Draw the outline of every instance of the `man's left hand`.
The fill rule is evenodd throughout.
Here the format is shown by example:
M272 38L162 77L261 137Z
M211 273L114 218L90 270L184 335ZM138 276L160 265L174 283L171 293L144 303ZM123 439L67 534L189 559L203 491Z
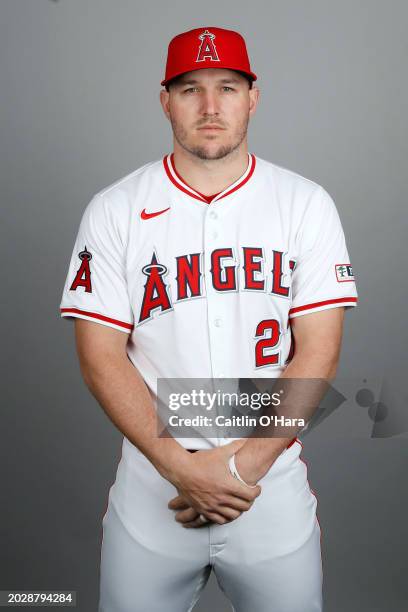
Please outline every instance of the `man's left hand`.
M245 445L235 453L235 465L240 475L247 485L254 485L264 476L271 466L273 462L264 463L260 464L254 461L254 455L244 451ZM202 521L198 512L190 506L186 499L182 496L178 495L169 502L168 507L176 511L175 520L181 523L184 528L193 528L202 527L207 524Z

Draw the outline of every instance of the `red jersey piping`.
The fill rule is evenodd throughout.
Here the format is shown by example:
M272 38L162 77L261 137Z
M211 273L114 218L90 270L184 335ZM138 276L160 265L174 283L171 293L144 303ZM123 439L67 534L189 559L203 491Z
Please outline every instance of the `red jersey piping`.
M114 324L126 329L133 330L133 324L126 323L100 314L87 311L76 308L61 308L60 311L62 316L71 314L75 314L87 316L91 318L99 319L99 320Z
M346 297L342 298L339 298L328 300L318 302L300 306L289 309L289 316L295 313L306 310L324 306L333 304L350 303L357 303L357 297Z
M174 185L183 192L190 196L203 202L208 203L208 198L188 185L177 172L174 165L174 153L166 155L163 159L163 163L167 176ZM245 173L234 183L221 192L215 195L211 201L212 202L217 201L229 195L237 190L247 183L251 177L255 169L256 161L255 155L248 153L249 162Z

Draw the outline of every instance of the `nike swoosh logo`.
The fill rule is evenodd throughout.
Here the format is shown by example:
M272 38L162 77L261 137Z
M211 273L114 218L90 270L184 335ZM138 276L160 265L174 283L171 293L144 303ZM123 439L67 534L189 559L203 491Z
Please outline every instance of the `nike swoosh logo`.
M141 215L140 215L143 220L146 220L157 216L164 213L165 212L171 208L169 207L160 211L150 213L146 212L146 208L141 211Z

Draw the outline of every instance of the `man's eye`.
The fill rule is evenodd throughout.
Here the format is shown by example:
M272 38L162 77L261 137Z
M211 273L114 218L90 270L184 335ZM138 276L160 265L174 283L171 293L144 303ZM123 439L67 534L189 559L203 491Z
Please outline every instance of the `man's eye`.
M197 87L191 87L184 90L183 89L183 93L191 93L195 91L198 91L199 88ZM227 86L223 86L222 89L228 91L233 91L235 90L231 87Z

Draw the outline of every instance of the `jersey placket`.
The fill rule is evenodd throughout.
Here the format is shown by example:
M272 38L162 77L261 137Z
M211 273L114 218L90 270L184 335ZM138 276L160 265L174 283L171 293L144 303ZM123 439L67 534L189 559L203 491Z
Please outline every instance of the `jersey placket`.
M225 246L222 242L224 226L229 222L222 202L214 201L209 205L204 218L203 238L204 244L204 271L207 306L207 321L214 392L227 393L232 393L236 391L237 381L228 379L229 373L228 357L232 335L231 324L231 319L228 315L225 293L233 290L220 291L214 287L211 254L218 248ZM225 435L229 436L229 432L217 427L218 444L225 444ZM229 413L228 406L223 406L217 410L215 404L215 413L213 418L221 414L225 416ZM228 261L227 265L237 265L237 262Z
M205 206L203 213L203 270L207 308L207 330L209 342L210 359L213 382L213 392L226 393L237 393L239 380L227 378L230 372L229 355L230 346L233 337L232 320L228 317L226 295L227 291L237 293L238 287L232 290L220 290L215 288L213 280L214 276L211 257L215 249L230 246L223 241L228 222L227 210L231 207L224 208L224 197L230 206L237 192L250 178L255 170L256 160L254 154L248 154L248 166L244 174L234 183L218 194L208 203L204 196L185 183L175 169L173 155L166 156L163 160L165 170L168 177L177 188L184 193L184 198L202 201ZM229 436L231 432L218 426L217 431L217 438L219 446L229 441L222 434ZM213 419L220 414L227 416L231 410L228 406L222 406L218 411L215 403ZM233 262L228 258L225 266L238 266L238 262ZM221 276L226 273L221 271Z
M204 220L204 229L203 233L204 241L204 272L207 302L207 308L208 318L207 320L211 351L212 374L215 379L223 379L226 375L227 365L224 360L226 339L225 337L227 321L223 303L223 294L216 290L213 285L213 280L211 256L212 252L219 247L220 226L222 222L216 203L212 203L207 210Z

